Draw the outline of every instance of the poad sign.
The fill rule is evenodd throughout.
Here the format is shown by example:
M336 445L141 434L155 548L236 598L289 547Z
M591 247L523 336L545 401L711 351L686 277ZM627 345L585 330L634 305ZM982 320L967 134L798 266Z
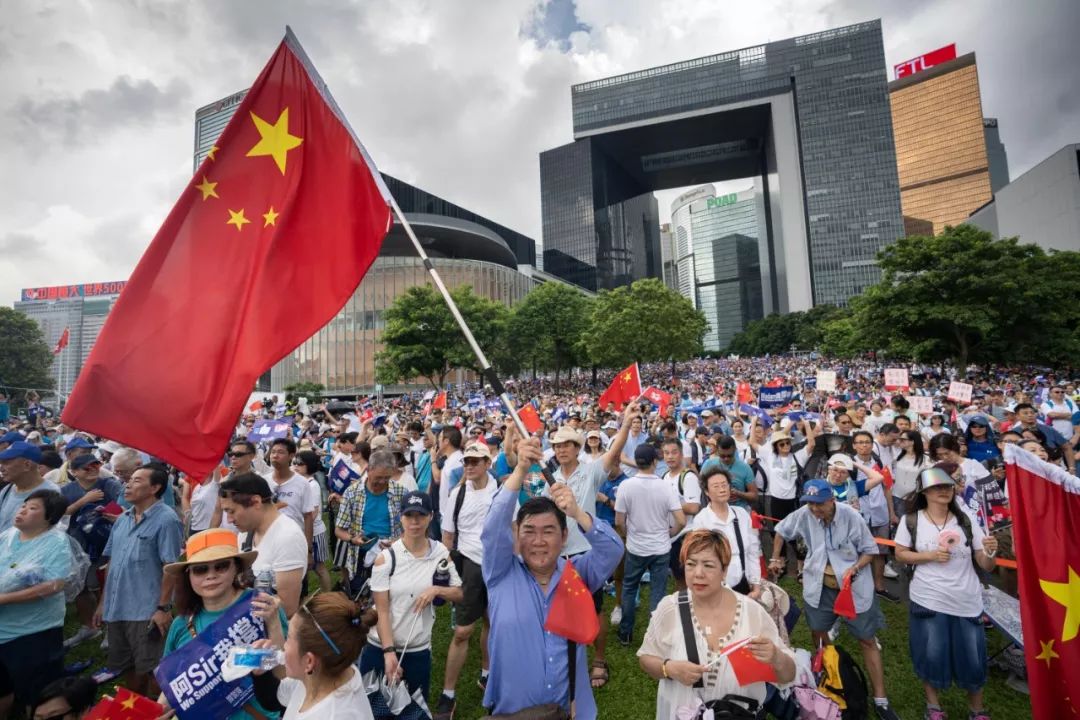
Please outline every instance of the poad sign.
M954 43L898 64L894 66L895 78L899 79L922 71L934 66L956 58L956 47Z

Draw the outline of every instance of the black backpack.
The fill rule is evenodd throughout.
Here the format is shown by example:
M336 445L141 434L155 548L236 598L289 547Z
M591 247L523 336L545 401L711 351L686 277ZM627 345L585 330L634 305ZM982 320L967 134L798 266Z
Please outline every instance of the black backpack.
M837 670L841 683L839 688L828 684L827 676L823 676L819 686L820 690L831 696L842 698L847 707L842 712L842 719L847 720L864 720L869 717L870 703L870 696L866 676L862 669L842 647L833 645L837 655Z

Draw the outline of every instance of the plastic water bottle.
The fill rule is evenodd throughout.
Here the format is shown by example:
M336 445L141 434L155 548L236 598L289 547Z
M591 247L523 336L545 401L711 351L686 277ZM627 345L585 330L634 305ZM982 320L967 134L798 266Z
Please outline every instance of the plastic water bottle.
M274 574L272 570L267 569L259 572L254 583L254 589L256 593L263 592L270 594L276 594Z
M438 563L434 572L432 581L434 586L443 587L448 587L450 582L449 560L443 559ZM446 600L441 597L436 597L433 601L433 605L438 606L445 604Z
M247 675L256 670L268 671L285 663L284 651L276 648L255 648L250 646L240 645L230 648L226 659L221 668L221 676L228 683Z

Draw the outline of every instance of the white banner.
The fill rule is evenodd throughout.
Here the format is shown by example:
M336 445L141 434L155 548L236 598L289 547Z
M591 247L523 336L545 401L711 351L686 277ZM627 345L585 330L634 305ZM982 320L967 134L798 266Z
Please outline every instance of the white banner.
M925 396L906 396L911 410L921 415L929 415L933 414L933 402L932 398Z
M816 390L823 392L835 392L836 388L836 372L827 370L818 370L816 374Z
M901 368L884 369L884 385L888 388L905 388L909 387L908 370Z
M973 387L971 384L954 381L952 381L949 386L947 393L947 399L962 403L970 403Z

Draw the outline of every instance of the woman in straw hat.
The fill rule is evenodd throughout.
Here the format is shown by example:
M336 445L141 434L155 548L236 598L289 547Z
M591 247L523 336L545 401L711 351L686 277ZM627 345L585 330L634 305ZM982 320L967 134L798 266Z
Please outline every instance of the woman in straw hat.
M244 579L256 555L257 551L239 552L236 534L229 530L217 528L193 534L186 542L184 560L166 565L163 571L176 577L174 600L177 616L172 622L166 640L163 655L167 655L184 645L218 619L235 603L251 596L254 592L246 586ZM230 720L253 718L257 720L278 716L253 701L231 716ZM284 613L279 610L280 626L285 627L287 623ZM166 702L163 694L159 702Z

